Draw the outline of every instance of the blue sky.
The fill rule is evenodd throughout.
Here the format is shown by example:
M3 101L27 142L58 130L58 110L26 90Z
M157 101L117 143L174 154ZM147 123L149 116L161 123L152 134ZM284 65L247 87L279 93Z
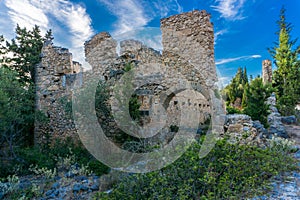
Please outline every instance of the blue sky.
M40 26L43 33L50 28L53 30L55 39L54 43L59 46L68 47L73 54L74 60L83 62L84 58L83 49L83 43L97 33L103 31L109 31L117 40L132 38L141 40L148 45L156 49L161 50L161 46L160 42L161 38L159 27L161 18L195 9L202 10L207 10L211 15L211 20L214 24L215 38L215 53L216 65L219 71L221 79L226 83L231 79L239 66L243 67L246 66L248 71L248 75L258 76L261 72L261 64L262 60L271 58L267 50L268 47L272 47L277 39L275 33L278 29L276 21L279 17L279 12L283 4L287 10L286 15L288 22L293 24L292 38L300 37L300 0L150 0L89 0L85 1L73 0L0 0L0 34L4 35L7 39L11 39L14 35L14 29L17 23L21 26L29 28L36 24Z

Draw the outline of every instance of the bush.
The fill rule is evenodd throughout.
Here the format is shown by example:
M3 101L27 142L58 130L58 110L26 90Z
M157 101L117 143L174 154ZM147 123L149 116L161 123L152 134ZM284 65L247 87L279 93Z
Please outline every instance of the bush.
M242 113L239 109L229 106L226 107L227 114L236 114L234 113L238 114L242 114Z
M99 161L95 159L91 160L88 164L89 169L98 176L100 176L104 174L107 174L110 170L111 169L107 166L103 164Z
M22 175L27 175L31 173L33 173L29 170L31 165L36 166L39 168L44 168L53 169L55 166L55 160L48 154L46 154L39 149L37 148L31 147L33 148L22 148L16 149L16 151L17 159L11 160L0 165L0 171L1 169L0 177L4 178L10 175L15 175L13 174Z
M76 144L70 139L64 140L58 140L51 146L46 146L43 148L32 147L30 148L20 148L16 150L17 159L1 163L0 168L1 172L0 177L4 178L10 175L16 174L19 175L27 175L32 173L32 166L36 169L42 169L53 170L57 167L57 170L69 170L70 166L76 163L82 166L88 166L87 170L92 171L99 176L109 171L109 167L108 167L97 160L84 148L82 144Z
M286 155L287 151L281 151L271 148L261 149L257 147L242 145L230 144L224 139L218 141L214 149L203 159L199 159L199 150L202 142L194 143L182 157L172 164L160 170L144 174L137 174L125 176L115 188L109 194L100 192L96 194L95 199L191 199L240 199L262 194L269 188L268 184L271 177L285 171L297 169L297 165L292 157Z

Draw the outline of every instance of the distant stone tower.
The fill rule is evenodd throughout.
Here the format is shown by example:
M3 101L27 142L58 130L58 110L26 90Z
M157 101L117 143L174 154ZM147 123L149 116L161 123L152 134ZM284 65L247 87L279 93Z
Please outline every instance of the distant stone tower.
M264 84L271 83L272 83L272 65L270 60L263 60L262 65L262 74L263 82Z

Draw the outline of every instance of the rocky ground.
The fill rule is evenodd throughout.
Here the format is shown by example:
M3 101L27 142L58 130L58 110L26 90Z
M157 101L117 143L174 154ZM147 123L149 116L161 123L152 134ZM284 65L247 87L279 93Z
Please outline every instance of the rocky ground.
M16 184L17 189L14 193L19 193L18 195L16 194L9 196L0 196L0 199L12 199L10 198L18 199L22 198L23 195L29 197L28 192L38 194L39 198L33 197L29 199L37 199L41 200L52 199L62 200L69 199L90 199L94 196L95 192L99 191L100 181L100 177L93 175L82 175L73 173L74 169L70 169L70 171L62 173L50 179L45 177L45 175L33 175L21 177L18 184ZM75 169L76 164L70 167ZM33 192L33 186L37 186Z
M25 195L26 188L32 188L33 184L40 187L35 189L35 192L39 192L40 197L36 199L80 199L92 199L96 192L101 191L109 191L112 183L116 182L116 178L121 175L117 173L111 173L108 175L104 175L100 177L93 175L87 175L82 173L80 166L75 164L70 166L68 170L59 172L54 178L48 179L43 176L33 176L21 177L17 187L22 190ZM256 145L265 143L263 138L264 135L268 137L268 134L261 124L256 121L252 121L250 117L245 115L228 115L225 127L234 141L239 141L243 144L252 144ZM275 177L272 184L273 190L267 195L253 198L253 200L264 199L269 199L296 200L300 199L300 172L294 172L281 176ZM298 159L300 167L300 127L291 123L288 125L276 122L282 119L278 115L273 119L273 123L281 126L273 126L280 129L284 126L285 133L290 140L294 140L296 146L299 150L293 155ZM0 198L9 199L11 198L3 195L0 189ZM241 137L240 133L244 133L245 131L251 134Z
M260 199L265 200L299 200L300 198L300 172L291 172L293 173L286 174L282 177L277 177L275 178L273 184L272 182L273 190L268 195L264 196L257 197L252 200L256 200ZM289 135L291 140L294 140L298 150L294 155L295 158L299 161L298 165L300 166L300 126L292 125L285 125L286 130L288 135Z

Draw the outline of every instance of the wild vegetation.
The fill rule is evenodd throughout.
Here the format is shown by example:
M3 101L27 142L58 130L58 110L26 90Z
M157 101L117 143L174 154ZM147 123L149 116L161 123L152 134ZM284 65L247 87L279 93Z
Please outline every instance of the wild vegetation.
M33 132L35 119L47 123L47 118L41 113L35 112L34 106L35 94L34 66L40 62L40 54L44 41L54 39L50 29L45 36L41 35L39 27L35 26L31 31L17 26L15 40L6 41L0 36L0 128L0 189L3 182L8 182L6 192L12 198L18 199L23 195L15 188L20 176L31 174L42 175L51 181L58 173L76 163L83 167L82 172L92 171L99 176L109 172L109 168L98 161L80 144L75 144L71 140L59 141L39 147L35 146ZM249 197L261 194L268 190L270 178L281 173L298 169L294 159L289 155L293 150L290 145L280 141L270 141L270 145L263 149L255 146L232 144L226 138L218 141L214 149L204 158L200 159L198 155L204 136L192 145L181 158L172 164L158 171L145 174L127 174L121 177L119 182L113 189L111 193L98 193L94 198L113 199L240 199L240 197ZM259 120L267 127L268 106L264 103L274 90L278 100L278 108L283 115L293 114L295 105L300 99L300 63L299 59L300 47L295 48L296 41L290 39L291 25L285 21L285 10L283 9L280 14L278 38L278 42L270 51L277 68L274 73L274 80L272 85L264 85L260 77L248 79L247 70L240 67L230 84L223 89L222 94L226 99L228 113L244 113L251 116L255 120ZM96 111L105 115L109 115L109 111L104 103L109 96L105 83L99 83L96 98ZM133 119L139 120L140 116L138 111L139 105L137 96L132 96L129 103L130 114ZM26 193L27 198L40 197L40 185L33 185ZM170 126L172 132L178 132L178 127ZM142 151L131 146L126 148L138 152ZM125 71L129 71L132 67L127 65Z
M228 114L239 113L243 113L249 115L254 120L258 120L266 127L268 127L267 120L268 110L268 106L266 103L267 98L271 95L272 91L274 91L271 85L267 84L263 84L262 77L257 77L253 79L248 80L246 72L246 67L243 71L240 67L238 70L235 76L232 80L230 84L228 85L222 90L223 98L226 99L227 111Z
M274 145L264 149L252 146L245 145L231 144L225 139L219 140L213 150L204 158L199 159L199 152L203 138L193 145L179 159L170 165L160 170L144 174L124 175L119 182L110 193L98 193L94 199L242 199L265 193L271 188L269 184L269 178L283 172L297 169L294 159L286 155L290 152L285 146L278 142Z
M80 144L75 144L70 141L66 140L66 144L62 144L61 141L57 141L53 147L48 144L38 147L34 145L34 121L37 120L47 123L47 117L41 112L35 111L35 82L34 75L35 73L34 66L40 62L41 49L45 40L53 40L51 30L47 31L46 35L42 38L39 27L36 26L31 30L17 26L15 31L17 36L9 42L4 40L3 36L0 37L1 41L0 52L1 50L0 85L0 143L1 147L0 152L0 159L1 163L0 168L0 177L6 177L13 174L22 175L30 173L28 170L30 165L35 165L41 168L45 167L49 169L54 169L57 162L57 157L65 157L69 155L69 149L76 153L74 161L88 166L99 175L106 172L108 168L92 157L84 147ZM68 104L65 109L70 109Z
M284 115L290 115L295 114L295 106L300 100L300 59L299 61L300 46L294 47L296 40L292 40L290 34L292 30L292 25L286 22L285 14L285 10L283 7L280 14L280 18L277 22L280 30L276 33L278 36L278 42L275 42L275 46L269 49L269 51L274 60L274 63L277 68L274 70L272 84L262 84L262 78L256 77L254 80L251 75L249 82L246 69L238 68L236 75L231 81L230 84L225 87L222 92L224 99L226 99L227 111L229 113L244 113L251 116L255 120L260 120L266 127L268 126L266 118L268 114L268 107L265 102L272 92L276 92L277 102L277 106L280 112Z
M299 61L300 46L295 47L297 39L293 40L291 38L292 25L286 21L285 13L286 11L283 7L280 14L280 18L277 22L280 30L276 33L278 36L278 42L276 42L274 47L269 49L270 52L274 60L274 64L275 64L277 68L274 72L273 79L274 77L273 86L276 91L278 102L277 106L280 112L285 115L289 115L294 114L295 110L294 109L295 105L300 99L300 59Z

